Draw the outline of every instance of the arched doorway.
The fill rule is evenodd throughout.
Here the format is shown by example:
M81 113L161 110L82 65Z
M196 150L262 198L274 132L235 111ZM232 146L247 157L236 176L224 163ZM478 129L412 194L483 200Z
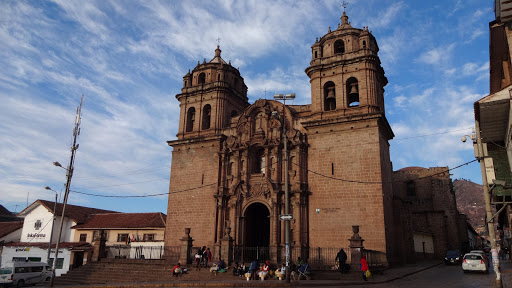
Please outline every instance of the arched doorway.
M247 261L251 261L255 259L267 260L269 256L270 232L270 213L268 207L261 203L253 203L245 210L245 227L244 244L245 248L244 255Z

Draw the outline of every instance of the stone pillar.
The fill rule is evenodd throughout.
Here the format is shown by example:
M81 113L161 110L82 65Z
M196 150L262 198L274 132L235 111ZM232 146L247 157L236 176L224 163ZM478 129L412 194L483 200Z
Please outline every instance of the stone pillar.
M351 264L351 271L360 271L360 263L363 250L363 243L364 239L361 238L358 233L359 231L359 226L352 226L353 233L354 233L350 239L348 239L350 242Z
M98 230L97 233L93 233L93 237L94 237L93 241L92 262L101 261L101 258L106 258L105 252L106 240L106 232L103 230Z
M179 259L179 263L183 265L190 264L192 264L191 260L189 263L189 256L192 248L192 244L194 240L190 237L190 232L191 228L185 228L185 236L180 239L181 242Z
M231 265L233 246L233 239L230 235L231 230L230 226L226 226L225 230L225 234L221 240L220 253L220 259L224 260L226 264L226 265L230 266Z

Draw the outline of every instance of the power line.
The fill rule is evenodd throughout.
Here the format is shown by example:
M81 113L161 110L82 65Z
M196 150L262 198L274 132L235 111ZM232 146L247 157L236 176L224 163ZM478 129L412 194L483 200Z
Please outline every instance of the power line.
M407 137L403 138L393 139L392 140L396 141L412 139L417 138L431 136L446 134L448 134L454 132L456 132L468 130L473 128L471 127L467 128L448 131L441 132L429 134L419 135Z
M165 195L175 194L189 191L198 189L215 185L219 184L217 183L212 183L210 184L204 185L181 190L177 191L162 193L155 194L141 195L107 195L95 194L83 192L73 190L69 190L75 193L91 196L109 198L138 198L153 197Z
M140 195L105 195L82 192L74 190L69 190L75 193L91 196L97 197L110 198L140 198L153 197L174 194L185 192L193 190L199 189L210 186L216 185L219 183L213 183L209 184L200 186L172 192L160 193L156 194ZM308 169L307 171L320 176L323 177L338 181L354 183L365 184L377 184L392 183L396 183L407 182L402 180L398 181L382 181L378 182L366 181L351 180L333 177ZM413 179L416 180L432 177L436 175L442 174L469 164L478 160L474 158L474 160L461 164L453 168L444 170L440 172ZM300 166L293 162L292 162L293 165Z
M364 181L352 180L344 179L326 175L309 169L307 169L307 171L320 176L334 180L345 182L364 184L375 184L392 183L407 182L402 180L398 181L377 181L379 182L373 181L375 182L369 181ZM474 160L464 163L453 168L449 169L433 174L421 177L420 177L413 180L417 180L435 176L436 175L442 174L461 167L469 164L473 162L477 161L477 159L474 159ZM297 164L292 162L293 165L300 166Z
M158 178L156 179L154 179L137 182L133 182L120 184L110 185L101 186L89 187L77 187L77 189L92 189L99 188L114 187L128 185L143 183L151 182L156 181L168 181L168 179Z

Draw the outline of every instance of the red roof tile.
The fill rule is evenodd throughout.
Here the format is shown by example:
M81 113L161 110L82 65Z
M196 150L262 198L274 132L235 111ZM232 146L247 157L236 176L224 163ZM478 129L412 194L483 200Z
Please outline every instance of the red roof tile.
M17 221L15 222L0 222L0 238L6 236L11 233L23 227L23 221Z
M0 216L16 216L8 210L2 205L0 205Z
M108 213L119 213L114 211L99 209L80 206L68 204L66 204L65 216L73 220L79 224L86 222L87 218L93 214ZM55 202L44 200L37 200L18 214L19 215L32 208L39 204L45 207L49 211L53 213L54 206ZM57 203L56 212L55 214L60 217L62 214L63 203Z
M77 225L71 228L78 229L117 229L152 228L165 228L165 223L166 215L159 212L157 213L124 213L102 214L91 215L91 217L85 223Z

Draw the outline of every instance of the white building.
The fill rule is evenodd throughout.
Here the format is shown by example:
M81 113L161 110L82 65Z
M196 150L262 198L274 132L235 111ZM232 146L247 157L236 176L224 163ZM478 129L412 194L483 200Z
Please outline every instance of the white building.
M58 203L55 210L56 219L53 221L55 203L50 201L42 200L37 200L17 215L24 218L23 226L19 242L13 242L4 244L2 251L0 266L17 261L39 261L52 263L55 255L54 249L57 241L58 231L62 215L63 204ZM74 231L71 227L83 223L93 214L112 213L111 211L67 204L66 208L60 241L56 273L57 277L68 272L71 267L81 266L88 260L84 258L84 252L92 250L92 246L88 243L82 242L73 242L75 238ZM51 237L52 239L52 249L48 260L48 250ZM53 238L51 236L53 230Z

